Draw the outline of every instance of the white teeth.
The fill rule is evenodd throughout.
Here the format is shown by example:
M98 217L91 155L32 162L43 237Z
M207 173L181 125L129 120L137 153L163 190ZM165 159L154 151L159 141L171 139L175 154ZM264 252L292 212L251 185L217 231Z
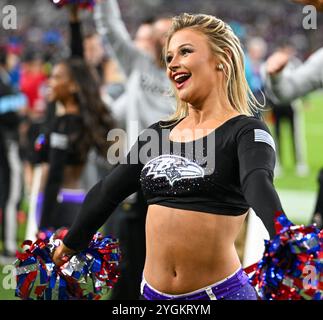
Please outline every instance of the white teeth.
M190 74L179 74L175 76L174 79L176 81L182 77L186 77Z

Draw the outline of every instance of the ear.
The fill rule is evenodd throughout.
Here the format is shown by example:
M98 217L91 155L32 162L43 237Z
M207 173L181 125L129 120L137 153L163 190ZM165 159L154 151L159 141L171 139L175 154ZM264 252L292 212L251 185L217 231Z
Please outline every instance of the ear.
M232 58L232 51L227 47L223 48L223 49L226 53L228 57Z
M228 48L227 47L223 48L223 49L225 53L223 56L225 62L230 64L231 60L233 55L232 56L232 51ZM226 70L225 63L218 61L217 66L216 64L216 69L219 71L224 71Z
M225 53L223 56L225 61L227 62L232 59L232 53L230 49L228 47L224 47L223 49ZM215 69L219 71L223 71L224 69L224 68L223 64L219 58L216 58L215 61ZM223 66L218 66L221 65Z

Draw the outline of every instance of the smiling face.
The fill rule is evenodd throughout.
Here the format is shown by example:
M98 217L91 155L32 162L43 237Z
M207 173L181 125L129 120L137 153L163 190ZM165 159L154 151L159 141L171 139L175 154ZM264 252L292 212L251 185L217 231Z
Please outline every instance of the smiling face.
M167 71L168 76L176 88L179 99L194 106L200 105L211 93L215 86L218 86L224 73L216 71L216 67L220 60L211 52L207 37L199 31L187 28L177 31L172 37L169 42L166 55Z
M60 101L62 102L67 100L72 94L75 86L73 82L70 78L66 65L62 63L59 63L54 66L50 77L48 83L49 87L48 94L48 101Z

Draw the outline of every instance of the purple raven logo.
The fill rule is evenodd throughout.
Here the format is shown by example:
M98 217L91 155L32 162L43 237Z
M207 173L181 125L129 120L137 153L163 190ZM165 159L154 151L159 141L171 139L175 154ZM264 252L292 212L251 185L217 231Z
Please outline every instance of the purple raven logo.
M166 177L168 180L171 186L173 186L174 182L180 180L193 178L204 177L204 169L197 164L183 157L174 155L161 155L151 160L146 164L142 170L149 169L146 175L153 175L153 179L161 177Z

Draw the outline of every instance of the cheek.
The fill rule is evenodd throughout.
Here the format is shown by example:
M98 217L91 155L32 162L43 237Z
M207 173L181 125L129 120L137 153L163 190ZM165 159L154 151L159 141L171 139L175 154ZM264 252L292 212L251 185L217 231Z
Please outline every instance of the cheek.
M58 98L63 97L65 97L70 94L69 93L68 84L60 82L56 82L53 87L52 86L53 91Z
M194 84L194 85L199 87L199 90L203 90L211 86L212 83L214 83L214 70L211 69L211 66L207 66L204 61L204 63L199 64L197 67L198 73L197 71L194 75L193 73L192 81Z
M59 81L53 80L55 81L51 81L50 83L50 87L55 91L59 91L62 86Z
M199 58L201 59L194 59L194 61L192 60L190 64L190 67L195 76L195 77L204 78L205 81L208 80L211 75L212 77L211 73L215 72L216 67L215 66L214 62L207 58L203 57Z
M171 73L169 69L167 68L166 74L169 80L172 81L171 77Z

